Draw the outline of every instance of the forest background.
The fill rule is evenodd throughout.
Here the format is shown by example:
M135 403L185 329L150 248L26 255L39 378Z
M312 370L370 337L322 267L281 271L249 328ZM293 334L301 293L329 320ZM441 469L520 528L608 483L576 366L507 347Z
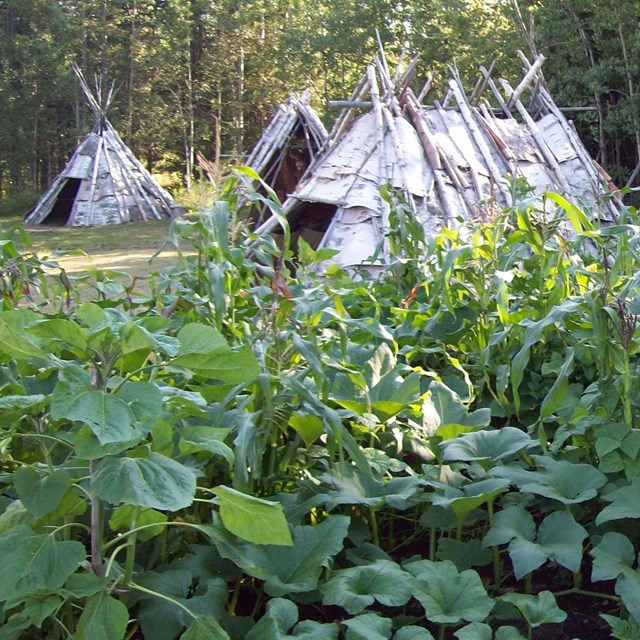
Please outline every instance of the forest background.
M434 72L436 81L429 98L441 97L437 80L454 62L471 91L481 65L496 63L496 74L517 79L522 73L517 48L531 57L538 51L548 57L543 70L557 105L591 108L570 114L592 153L619 183L625 183L640 159L640 112L637 88L640 83L640 2L613 0L595 3L590 0L285 0L0 0L0 198L28 199L46 187L60 170L79 139L93 126L92 118L70 66L75 59L89 79L97 75L116 82L117 94L108 116L127 143L152 171L173 176L174 184L189 187L197 177L196 150L218 163L240 160L257 138L277 103L292 91L312 87L315 106L329 124L332 114L325 109L326 100L347 98L366 65L377 51L376 27L389 61L396 61L404 47L422 56L418 83Z

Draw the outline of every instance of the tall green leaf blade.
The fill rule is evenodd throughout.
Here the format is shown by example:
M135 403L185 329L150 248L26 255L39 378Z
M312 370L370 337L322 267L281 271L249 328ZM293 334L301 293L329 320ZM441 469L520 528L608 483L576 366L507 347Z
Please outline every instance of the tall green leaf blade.
M147 458L120 458L108 457L99 461L91 486L98 496L113 505L124 504L141 506L160 510L175 511L188 507L193 502L196 485L195 472L179 463L158 453L151 453Z
M568 348L565 356L565 360L551 388L543 400L540 409L540 419L543 420L551 415L558 407L566 395L569 385L569 376L573 370L574 358L575 352L573 348Z
M529 362L531 348L543 338L544 334L547 329L564 320L566 316L578 309L580 305L580 301L576 300L565 300L564 302L552 308L550 312L542 319L534 322L528 321L524 321L520 324L525 327L524 339L521 348L513 359L511 366L511 380L512 390L516 411L519 411L520 405L519 386L523 379L525 370Z

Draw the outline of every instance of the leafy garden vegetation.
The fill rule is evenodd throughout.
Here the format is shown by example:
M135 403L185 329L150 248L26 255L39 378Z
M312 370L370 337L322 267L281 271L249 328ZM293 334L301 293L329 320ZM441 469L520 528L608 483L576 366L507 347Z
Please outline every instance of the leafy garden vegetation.
M151 293L140 294L122 273L93 273L92 299L51 262L17 250L17 232L7 232L1 242L3 310L0 314L0 591L2 639L297 639L396 640L582 637L640 637L640 572L637 567L640 503L640 435L637 417L640 230L634 209L625 210L617 226L603 227L558 195L521 199L492 223L426 237L401 202L395 202L389 241L399 257L378 275L348 273L330 264L330 253L299 242L294 273L291 250L266 237L250 236L235 219L236 185L196 219L175 220L169 239L181 249L181 261L151 278Z

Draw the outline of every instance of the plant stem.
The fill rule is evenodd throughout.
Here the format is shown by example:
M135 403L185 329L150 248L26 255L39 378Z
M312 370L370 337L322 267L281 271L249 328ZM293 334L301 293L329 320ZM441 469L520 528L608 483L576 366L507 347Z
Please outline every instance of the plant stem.
M496 587L499 586L502 580L502 565L500 559L498 547L494 545L492 548L493 570L494 583ZM490 528L493 524L493 519L494 513L493 504L493 500L489 500L487 503L488 518Z
M137 524L141 510L139 506L133 508L131 526L132 532L128 544L126 556L125 568L123 580L123 588L128 590L133 574L136 551L136 544L138 532L136 530Z
M371 507L369 507L370 518L371 524L373 544L377 547L381 546L380 545L379 534L377 519L375 510Z
M104 576L104 569L102 553L103 501L91 490L90 509L90 522L91 532L90 536L91 562L92 567L96 575L102 579ZM91 479L95 474L98 463L96 459L89 462L89 474Z
M623 346L623 364L624 368L623 377L623 396L624 418L626 425L631 429L633 426L632 421L631 390L631 371L629 354L628 349Z
M444 640L445 638L446 625L445 624L441 624L439 628L438 640Z
M527 594L531 594L532 590L532 572L530 572L526 575L525 580L525 593Z
M614 601L615 602L620 602L621 598L618 596L606 593L593 591L588 590L579 588L573 588L557 592L553 592L555 597L559 597L567 595L581 595L595 597Z
M154 591L141 586L135 583L131 582L129 586L133 589L149 595L157 597L173 604L188 614L192 619L196 619L197 617L192 610L180 602L166 595L159 592Z
M235 616L235 611L239 598L240 591L242 579L242 573L237 578L235 584L231 600L228 606L228 612L231 616Z

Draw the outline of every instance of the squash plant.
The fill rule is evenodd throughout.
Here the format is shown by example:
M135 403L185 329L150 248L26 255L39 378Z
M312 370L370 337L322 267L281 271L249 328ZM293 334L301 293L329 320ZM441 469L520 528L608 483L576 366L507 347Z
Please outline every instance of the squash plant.
M12 274L0 316L0 638L132 638L331 639L536 638L540 626L578 635L565 602L588 601L592 632L601 623L602 637L635 638L640 620L640 573L637 567L639 454L637 411L638 230L634 210L625 211L618 225L602 228L556 193L523 202L487 225L477 225L424 239L406 206L388 190L382 194L394 205L391 238L399 258L377 277L353 276L330 263L332 253L299 243L295 274L289 247L247 233L234 214L239 188L232 181L212 209L173 224L169 238L183 253L175 266L151 276L151 294L142 294L115 272L94 272L79 286L63 274L44 275L44 261L18 252L10 234L3 243L4 274ZM273 198L268 202L286 230L280 204Z

